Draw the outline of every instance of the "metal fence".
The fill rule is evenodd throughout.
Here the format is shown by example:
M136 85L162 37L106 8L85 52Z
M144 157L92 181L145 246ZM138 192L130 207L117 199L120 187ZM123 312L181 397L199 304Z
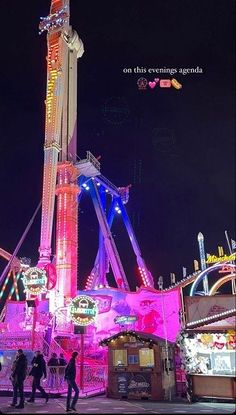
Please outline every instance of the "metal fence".
M107 379L107 368L105 365L97 366L93 366L85 364L81 367L79 364L77 367L77 374L76 381L80 390L80 396L86 396L98 392L104 392L106 387ZM65 366L51 366L47 368L47 376L45 380L43 379L41 380L41 384L46 391L50 393L65 393L67 390L67 383L64 378L65 372ZM0 390L5 391L12 391L12 383L10 379L11 371L11 364L7 365L3 365L0 374ZM24 383L24 387L25 391L31 391L33 377L28 375L27 376ZM32 366L28 366L28 374L30 371ZM80 377L82 372L82 378Z

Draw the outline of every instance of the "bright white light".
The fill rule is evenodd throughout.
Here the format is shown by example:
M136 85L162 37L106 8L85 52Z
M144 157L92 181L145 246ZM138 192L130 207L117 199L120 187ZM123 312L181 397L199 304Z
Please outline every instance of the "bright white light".
M117 207L116 205L115 210L118 211L119 209L118 205Z
M101 183L97 182L97 186L100 186L100 184Z
M119 208L118 213L121 214L121 210Z
M105 192L108 193L108 189L105 189Z
M81 185L85 188L88 186L86 185L88 184L84 183Z
M86 190L89 190L91 188L88 186L86 186Z

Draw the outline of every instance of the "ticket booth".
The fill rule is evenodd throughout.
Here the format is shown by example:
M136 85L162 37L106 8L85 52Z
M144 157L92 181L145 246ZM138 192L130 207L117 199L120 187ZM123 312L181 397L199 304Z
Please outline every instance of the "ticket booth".
M111 337L102 340L100 344L108 347L108 374L107 397L111 398L128 399L169 400L175 395L174 352L174 344L151 334L132 331L122 331Z

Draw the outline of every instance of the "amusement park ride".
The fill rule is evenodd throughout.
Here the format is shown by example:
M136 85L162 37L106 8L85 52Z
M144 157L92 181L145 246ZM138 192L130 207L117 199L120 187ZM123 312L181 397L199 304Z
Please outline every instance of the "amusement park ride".
M214 295L221 282L209 290L207 276L211 269L207 268L202 236L199 237L199 243L202 271L198 271L165 290L159 285L159 290L154 289L154 280L145 263L125 206L129 198L129 187L117 187L101 174L99 161L88 151L85 159L77 160L77 59L82 57L84 51L83 42L69 24L69 0L51 0L50 15L41 19L39 27L41 33L47 30L47 77L43 188L40 243L38 264L32 268L25 258L17 259L17 248L12 255L0 248L0 255L9 261L0 278L0 302L7 300L2 310L1 321L5 328L5 334L12 329L16 332L29 332L29 326L26 320L31 322L31 331L46 332L51 320L57 319L57 323L52 326L55 331L48 340L49 346L56 333L72 338L77 335L74 329L76 318L71 319L68 311L77 295L88 296L92 296L97 302L98 316L103 317L96 327L87 329L95 342L102 339L102 335L114 334L119 331L119 326L114 324L114 318L135 316L138 329L164 337L163 323L169 326L168 338L173 340L179 329L179 311L181 307L180 288L194 281L190 295L195 295L199 284L203 279L204 295ZM99 225L99 246L94 265L82 292L77 293L78 233L78 206L84 191L90 194ZM136 257L142 283L140 289L134 293L130 292L129 284L111 230L115 214L121 215ZM222 283L235 279L235 266L231 258L219 263L219 268L228 267ZM52 230L56 211L56 253L53 259L51 250ZM107 276L111 267L117 288L109 287ZM26 303L22 298L18 285L23 282L26 294ZM13 328L12 322L19 312L20 307L22 318ZM30 313L30 301L36 304L38 309ZM158 326L158 330L149 328L156 321ZM165 307L165 322L162 315L163 303ZM48 318L42 318L39 325L39 314ZM156 298L160 303L155 310ZM86 307L85 303L80 303L80 307ZM108 325L108 319L112 319L112 324ZM18 247L23 243L23 237Z
M118 188L100 173L100 162L88 151L85 159L77 161L77 59L83 55L84 49L82 41L69 24L69 0L52 0L49 16L41 19L39 27L40 34L47 30L47 78L45 135L43 188L39 260L36 267L29 267L29 263L16 259L17 249L12 256L2 249L0 253L9 262L0 279L2 285L1 296L2 300L10 279L13 283L7 299L10 300L15 291L16 300L20 299L19 295L18 284L23 272L24 276L23 280L26 293L26 300L48 298L50 314L66 306L69 300L77 295L78 232L78 207L83 191L89 191L99 223L99 246L94 266L86 282L85 290L101 286L108 286L107 275L111 267L117 287L130 292L129 285L111 230L115 214L121 214L135 254L142 281L144 287L154 287L153 278L142 257L141 252L125 207L129 197L129 186ZM53 221L56 210L56 253L53 259L51 248Z

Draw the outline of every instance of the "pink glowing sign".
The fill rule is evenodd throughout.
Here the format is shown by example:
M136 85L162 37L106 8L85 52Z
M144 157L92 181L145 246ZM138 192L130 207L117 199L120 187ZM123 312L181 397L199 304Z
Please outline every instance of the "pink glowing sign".
M126 321L125 328L153 334L162 338L166 337L170 341L175 342L176 337L180 329L179 317L180 303L180 296L179 289L174 289L169 291L163 292L154 289L142 287L136 292L127 292L113 288L104 288L97 290L89 290L85 293L92 297L97 301L98 313L94 324L88 327L87 333L93 334L94 340L99 341L120 331L123 327L122 316L131 317L130 322ZM84 290L77 293L84 294ZM120 321L119 325L116 321Z

